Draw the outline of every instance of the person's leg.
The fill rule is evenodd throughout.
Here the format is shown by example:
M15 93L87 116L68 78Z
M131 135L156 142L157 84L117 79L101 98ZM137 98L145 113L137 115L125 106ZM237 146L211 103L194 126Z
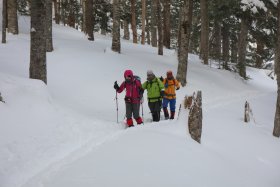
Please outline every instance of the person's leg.
M175 115L176 105L176 99L172 99L171 101L170 99L170 107L171 115L170 119L174 119Z
M133 104L131 103L126 103L126 111L127 125L130 126L128 127L133 126L132 113L133 108L132 107Z
M160 116L161 106L161 102L162 104L161 99L160 101L156 101L155 103L154 112L155 117L155 121L160 121Z
M140 103L134 103L132 104L133 108L133 116L137 123L138 124L142 124L143 123L142 119L139 114L140 108Z
M162 104L164 113L165 119L169 119L169 114L167 109L169 101L168 99L164 98L163 99L163 103Z
M156 121L155 110L155 102L149 102L148 104L151 112L153 121Z

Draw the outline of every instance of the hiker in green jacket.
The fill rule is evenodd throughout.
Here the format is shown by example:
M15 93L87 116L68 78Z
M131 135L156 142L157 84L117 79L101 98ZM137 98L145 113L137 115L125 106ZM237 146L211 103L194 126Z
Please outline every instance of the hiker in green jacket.
M148 105L152 114L153 121L154 121L158 122L160 119L160 114L162 103L162 99L164 92L164 86L161 80L155 76L155 75L152 70L148 70L147 73L147 81L145 81L142 85L143 90L147 89L147 91Z

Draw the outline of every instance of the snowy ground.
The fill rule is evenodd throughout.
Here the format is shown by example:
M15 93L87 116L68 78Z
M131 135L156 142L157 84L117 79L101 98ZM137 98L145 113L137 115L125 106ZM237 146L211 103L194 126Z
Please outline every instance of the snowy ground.
M122 40L122 54L110 52L111 38L97 35L94 42L87 41L83 34L71 28L54 25L54 52L47 55L48 81L47 87L41 81L28 79L29 57L29 18L20 16L20 35L16 36L8 35L7 45L0 44L0 91L6 103L0 103L0 187L81 187L96 186L100 187L117 186L127 187L134 186L151 186L168 187L172 186L213 187L221 186L244 187L280 187L280 140L272 136L276 99L276 82L267 77L263 70L248 68L247 72L251 79L247 81L242 80L235 74L227 71L210 68L201 64L197 56L189 55L188 85L178 91L177 110L185 95L190 94L197 90L202 90L203 102L203 127L202 144L198 144L191 139L187 131L187 111L183 109L178 120L151 123L125 130L123 125L116 123L116 107L113 83L116 79L120 83L123 79L123 71L130 68L145 81L147 69L152 69L158 77L165 74L168 69L176 72L177 66L176 53L171 50L164 50L164 56L157 56L157 49L149 46L136 45ZM253 118L249 124L243 123L244 102L248 100L253 110ZM123 120L125 111L123 98L125 94L119 94L119 120ZM147 122L150 116L146 101L144 107L144 117Z

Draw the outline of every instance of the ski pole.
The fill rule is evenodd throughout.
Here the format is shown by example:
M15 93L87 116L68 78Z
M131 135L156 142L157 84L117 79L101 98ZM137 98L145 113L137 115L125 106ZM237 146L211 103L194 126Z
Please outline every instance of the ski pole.
M143 98L142 96L141 102L142 116L142 120L144 126L144 119L143 106Z
M116 96L115 100L116 98L116 102L117 116L117 123L119 123L118 118L118 103L117 90L116 92Z
M179 118L179 117L181 109L181 105L180 103L178 114L177 121Z

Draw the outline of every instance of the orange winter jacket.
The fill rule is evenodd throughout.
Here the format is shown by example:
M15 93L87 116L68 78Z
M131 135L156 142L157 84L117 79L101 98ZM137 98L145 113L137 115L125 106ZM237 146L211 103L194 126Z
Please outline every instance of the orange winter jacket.
M164 98L171 99L175 99L176 97L176 89L179 89L180 88L180 84L179 81L178 81L175 79L168 80L166 77L163 81L163 82L165 89L164 94L165 92L164 97Z

